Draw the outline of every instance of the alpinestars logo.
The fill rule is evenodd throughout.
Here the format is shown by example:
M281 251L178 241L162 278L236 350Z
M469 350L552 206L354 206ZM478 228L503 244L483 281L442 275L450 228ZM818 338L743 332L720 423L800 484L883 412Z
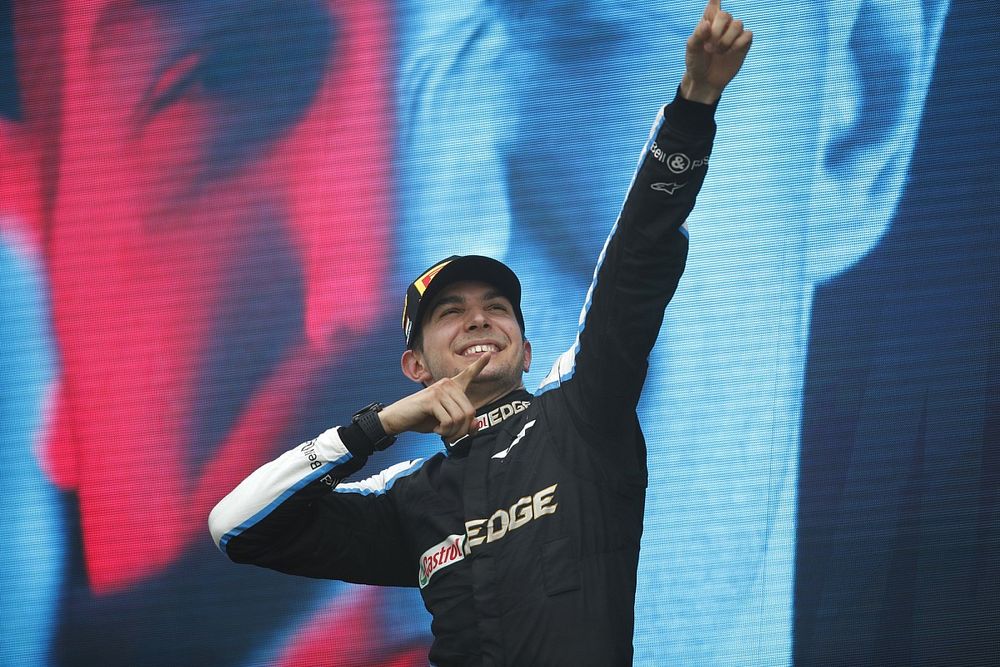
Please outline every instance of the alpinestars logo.
M651 189L654 190L664 192L670 195L672 195L678 190L686 185L686 183L674 183L656 182L651 184Z

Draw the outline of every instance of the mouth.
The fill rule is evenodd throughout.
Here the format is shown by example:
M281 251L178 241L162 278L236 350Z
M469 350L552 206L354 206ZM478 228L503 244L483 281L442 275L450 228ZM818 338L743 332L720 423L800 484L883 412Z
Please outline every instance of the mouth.
M474 358L486 354L493 354L499 352L501 348L496 343L476 343L466 347L460 352L460 356L468 358Z

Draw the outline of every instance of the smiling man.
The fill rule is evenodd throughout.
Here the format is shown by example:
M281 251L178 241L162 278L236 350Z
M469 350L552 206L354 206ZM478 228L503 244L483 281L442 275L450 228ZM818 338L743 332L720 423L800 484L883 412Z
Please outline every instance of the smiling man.
M401 363L404 374L425 388L390 405L374 403L359 411L348 426L332 428L255 471L213 509L209 522L215 542L231 559L294 574L370 584L418 587L433 618L433 665L631 665L636 581L647 478L646 450L636 411L651 349L686 262L688 243L685 222L705 177L715 131L714 110L723 90L741 68L753 36L712 0L687 43L686 68L677 97L657 118L621 212L602 253L586 299L575 344L558 359L536 396L525 391L521 378L531 365L531 345L526 341L519 280L505 264L483 256L454 256L436 263L409 285L402 312L406 347ZM407 430L441 434L445 450L426 459L402 462L360 482L341 482Z

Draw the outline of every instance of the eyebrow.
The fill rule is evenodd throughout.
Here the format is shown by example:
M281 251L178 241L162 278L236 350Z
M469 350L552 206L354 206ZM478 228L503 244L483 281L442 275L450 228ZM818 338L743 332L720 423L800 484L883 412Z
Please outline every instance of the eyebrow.
M457 295L450 295L452 296L447 296L437 299L430 309L430 313L434 313L439 310L442 306L454 304L459 305L464 304L465 298Z
M429 315L435 313L441 306L448 305L463 305L466 301L465 297L456 294L447 296L441 297L434 302L428 312ZM484 301L491 301L500 298L507 298L498 290L492 289L485 293L482 299Z

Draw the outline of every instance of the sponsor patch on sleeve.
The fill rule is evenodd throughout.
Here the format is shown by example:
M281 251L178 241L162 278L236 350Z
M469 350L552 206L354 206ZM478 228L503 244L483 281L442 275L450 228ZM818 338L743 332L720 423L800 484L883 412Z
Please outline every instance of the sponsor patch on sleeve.
M437 572L465 558L464 544L466 539L465 535L450 535L441 542L429 548L420 558L418 582L421 589L427 586L432 576Z

